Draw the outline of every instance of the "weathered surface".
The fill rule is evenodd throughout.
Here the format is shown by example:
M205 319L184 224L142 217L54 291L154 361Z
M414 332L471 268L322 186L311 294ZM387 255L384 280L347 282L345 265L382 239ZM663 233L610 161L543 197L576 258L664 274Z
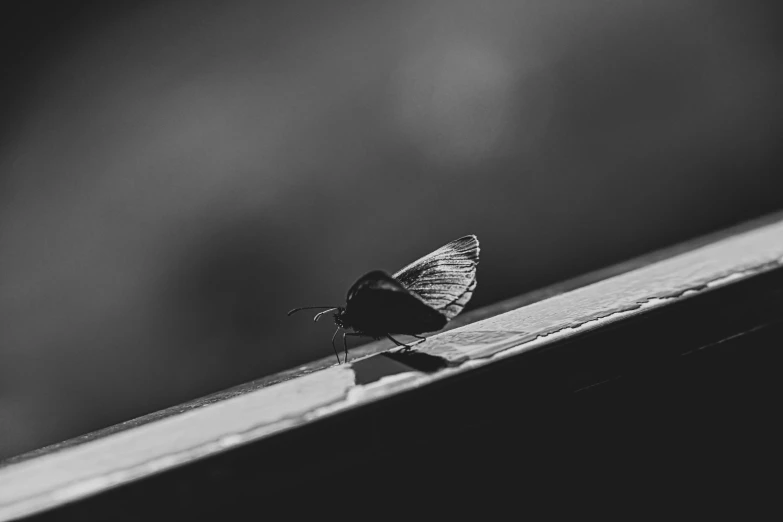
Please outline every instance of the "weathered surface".
M526 349L536 346L529 342L566 329L582 328L588 325L597 326L611 320L615 320L642 308L661 306L668 299L683 297L689 293L707 290L779 266L783 261L783 224L776 223L650 265L616 277L442 334L419 346L419 350L453 360L473 359L500 356L508 348Z
M398 358L373 355L380 345L361 349L370 356L354 359L350 364L337 367L323 361L136 420L10 461L0 469L0 520L7 520L46 509L247 444L294 427L453 376L573 334L651 310L773 270L783 264L783 221L775 221L590 285L434 336L418 347L419 355Z

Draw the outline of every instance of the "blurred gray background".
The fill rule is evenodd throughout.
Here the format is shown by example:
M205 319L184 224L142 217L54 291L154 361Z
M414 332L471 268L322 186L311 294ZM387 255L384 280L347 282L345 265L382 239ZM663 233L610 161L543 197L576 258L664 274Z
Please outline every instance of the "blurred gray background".
M396 269L452 239L474 232L481 239L482 257L472 309L783 207L780 147L783 79L780 18L770 1L671 0L401 1L262 2L130 1L121 6L82 1L28 2L6 7L0 25L3 74L0 114L0 459L331 354L329 320L313 326L308 317L285 317L293 306L342 303L349 284L369 269Z

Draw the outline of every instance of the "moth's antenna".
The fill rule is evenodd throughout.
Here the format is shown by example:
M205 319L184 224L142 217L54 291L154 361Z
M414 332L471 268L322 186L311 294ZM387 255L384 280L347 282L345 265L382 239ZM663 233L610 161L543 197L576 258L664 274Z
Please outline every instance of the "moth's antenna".
M330 312L337 309L337 307L333 308L331 308L318 313L314 317L314 322L317 322L320 317L321 316Z
M313 309L321 309L326 308L335 309L338 307L330 306L312 306L308 307L304 307L296 308L291 310L286 314L289 316L294 313L302 310ZM328 309L327 312L329 311Z
M339 365L340 363L339 354L335 346L334 341L337 334L340 330L339 326L335 331L333 335L331 340L334 352L336 356L338 363Z

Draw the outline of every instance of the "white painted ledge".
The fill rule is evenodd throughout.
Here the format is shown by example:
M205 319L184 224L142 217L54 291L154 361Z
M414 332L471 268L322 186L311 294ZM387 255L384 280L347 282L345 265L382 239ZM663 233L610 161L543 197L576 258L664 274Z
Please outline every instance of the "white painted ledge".
M363 385L357 384L354 366L360 358L346 365L329 367L269 385L271 379L183 406L170 415L154 415L144 422L129 422L130 428L115 428L79 443L69 444L0 466L0 521L22 517L240 445L245 444L337 412L412 389L533 348L578 331L593 328L665 304L673 299L687 299L690 295L735 282L783 265L783 220L778 220L596 283L431 337L416 349L451 361L453 366L434 373L406 371Z

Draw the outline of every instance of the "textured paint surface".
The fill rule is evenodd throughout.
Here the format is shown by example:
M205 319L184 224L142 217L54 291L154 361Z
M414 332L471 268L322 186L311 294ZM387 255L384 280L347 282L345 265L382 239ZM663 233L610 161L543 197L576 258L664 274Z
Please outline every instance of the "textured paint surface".
M560 295L469 325L449 331L418 346L419 350L455 361L487 357L497 352L564 329L575 328L598 319L619 317L648 303L663 305L665 299L683 296L685 292L702 290L765 270L773 268L783 263L783 223L776 223L745 234L739 235L604 281Z
M306 367L264 381L263 388L247 386L149 416L141 423L130 422L131 428L115 427L75 445L67 443L53 451L0 468L0 520L7 520L70 501L169 468L350 408L424 385L576 332L654 307L780 266L783 261L783 221L741 234L549 299L435 336L418 347L421 351L458 363L433 373L406 371L390 361L374 365L355 358L352 364L322 369L310 373ZM367 374L357 382L357 375L363 371Z
M350 366L331 368L207 406L208 413L201 409L166 418L64 450L0 469L0 520L23 515L34 505L39 507L74 499L150 473L171 467L303 422L307 413L345 398L354 381L354 373Z

